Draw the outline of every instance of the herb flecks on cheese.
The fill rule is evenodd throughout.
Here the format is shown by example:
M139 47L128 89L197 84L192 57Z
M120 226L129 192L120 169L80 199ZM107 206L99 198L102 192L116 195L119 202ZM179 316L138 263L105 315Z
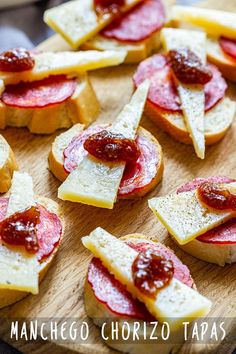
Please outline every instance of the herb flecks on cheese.
M175 193L162 197L154 198L149 200L149 206L162 224L166 227L169 232L176 240L180 245L190 242L198 236L232 218L235 214L235 212L227 211L220 212L208 209L202 205L197 196L195 190L177 194Z
M125 59L127 53L124 51L96 51L92 50L90 51L81 51L75 52L71 51L59 52L43 52L34 54L35 64L34 68L32 70L16 73L0 72L0 79L6 84L16 84L22 81L29 82L43 79L51 75L73 75L82 74L86 71L122 64Z

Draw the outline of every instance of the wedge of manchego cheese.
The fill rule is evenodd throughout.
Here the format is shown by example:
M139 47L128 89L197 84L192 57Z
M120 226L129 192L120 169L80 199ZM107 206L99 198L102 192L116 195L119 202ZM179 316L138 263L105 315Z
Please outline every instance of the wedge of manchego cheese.
M39 272L39 264L36 255L31 255L24 250L23 247L14 247L1 243L0 248L0 289L9 289L30 292L33 294L38 294ZM26 173L14 172L7 211L7 217L15 213L20 212L35 205L35 197L34 195L32 178Z
M91 251L96 258L97 256L112 275L122 284L126 287L133 297L138 299L145 304L150 313L158 320L162 321L168 321L169 325L174 329L182 326L182 322L191 318L191 321L196 318L206 315L209 311L211 307L211 303L208 299L201 295L196 291L182 283L173 277L168 286L159 290L155 298L151 298L139 291L139 289L135 286L132 274L132 264L139 253L126 244L101 228L97 228L88 236L82 238L83 245Z
M94 158L88 154L80 163L76 169L70 173L66 180L62 183L58 190L58 197L63 200L73 201L104 208L112 209L116 200L118 190L123 174L125 167L125 163L107 163ZM119 133L129 139L135 139L136 131L140 122L145 104L150 84L150 81L146 81L141 85L140 85L133 95L130 102L125 107L111 126L110 130L115 133Z
M72 48L76 49L83 43L94 36L100 31L114 19L114 15L108 13L103 16L98 17L95 11L94 6L93 0L75 0L51 9L47 10L44 15L44 20L51 28L57 32L68 42L69 42ZM125 0L124 6L122 6L121 11L125 12L129 10L141 1L139 0Z
M34 54L35 64L32 70L14 73L6 72L0 72L0 79L3 80L4 84L16 84L22 81L29 82L43 79L51 75L66 75L77 76L74 74L82 74L86 71L122 64L127 54L125 51L92 51L81 51L75 52L71 51L57 52L48 52L36 53Z
M179 22L183 22L187 23L204 28L207 34L215 36L225 36L229 38L236 39L236 14L232 12L221 11L219 10L209 9L197 7L183 6L177 6L173 6L172 14L173 20Z
M205 127L204 123L205 109L205 99L204 86L202 85L184 84L177 80L177 87L181 103L183 114L187 129L191 137L194 147L196 153L199 158L204 159L205 155ZM166 51L188 48L197 55L204 65L206 62L206 37L205 33L198 31L193 31L182 29L176 29L166 28L161 31L161 40Z
M216 211L205 206L199 201L196 190L185 192L179 194L175 193L162 197L154 198L149 200L149 206L157 217L160 222L165 226L168 231L176 240L181 246L188 243L207 231L212 229L219 225L236 216L236 212L230 211ZM230 187L236 188L236 183L227 184L227 188Z

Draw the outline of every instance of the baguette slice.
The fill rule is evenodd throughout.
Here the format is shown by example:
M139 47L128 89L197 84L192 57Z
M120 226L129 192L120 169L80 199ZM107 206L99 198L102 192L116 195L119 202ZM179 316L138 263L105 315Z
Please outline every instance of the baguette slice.
M142 293L134 284L131 270L133 262L139 253L134 250L123 242L110 234L101 228L97 228L88 236L82 238L83 245L87 248L97 257L101 260L103 264L114 276L118 280L126 287L133 297L144 303L148 310L154 317L162 322L167 321L173 330L177 329L181 326L183 321L191 317L193 319L206 315L209 311L212 303L206 298L179 281L175 278L172 278L168 286L159 290L155 298L151 298Z
M7 192L11 185L11 181L14 170L18 170L18 166L16 162L14 154L12 150L7 142L3 137L4 136L0 135L0 193L3 193Z
M97 118L100 110L99 103L95 93L86 74L84 74L78 77L78 82L77 87L73 95L69 99L64 102L43 108L25 108L11 107L6 105L2 102L0 102L0 129L4 129L8 126L19 127L28 127L31 133L40 134L50 134L61 128L68 128L79 122L88 125Z
M235 60L229 56L224 53L219 44L219 40L218 37L208 36L207 41L207 54L208 60L214 64L219 68L222 73L223 76L229 80L235 82L236 80L236 60Z
M204 122L205 136L205 144L210 145L214 144L221 140L224 137L232 123L235 115L236 105L233 101L226 97L225 97L215 106L205 114ZM182 114L178 113L169 113L163 110L159 109L155 106L149 102L145 105L145 111L146 115L152 119L158 126L169 134L176 140L186 144L192 144L192 140L188 133L184 119Z
M39 282L44 276L59 246L58 244L51 255L40 263L38 261L36 255L30 255L20 247L5 245L3 242L0 246L0 261L1 265L0 278L0 308L11 304L24 298L30 292L34 294L38 294L38 288ZM12 187L11 189L7 211L7 216L11 215L31 207L37 202L45 207L46 209L55 214L62 220L61 213L57 204L48 198L35 197L33 190L33 185L31 177L25 173L14 172ZM63 222L62 221L63 230L64 230Z
M84 289L84 302L87 315L90 317L97 326L102 327L105 320L107 324L105 334L109 338L105 342L108 346L114 349L125 353L136 354L140 354L145 353L154 354L158 353L165 354L173 353L177 351L184 341L182 330L176 330L171 332L169 340L165 341L161 339L161 327L159 327L155 333L158 337L158 342L150 340L149 339L154 328L146 322L147 330L147 337L145 340L145 334L142 330L143 320L123 317L112 312L108 306L102 302L98 300L91 285L86 277ZM135 338L135 325L137 328L137 323L140 324L140 330L138 330L139 340L130 340L126 341L122 339L122 324L128 320L131 333L129 338ZM121 237L122 241L127 241L133 243L131 244L148 243L153 244L154 242L149 240L144 236L140 234L132 234ZM118 321L118 331L119 341L112 340L112 329L110 321Z
M72 47L72 48L76 49L83 43L90 39L107 25L113 21L114 17L112 14L107 14L99 18L96 13L94 9L93 0L75 0L48 10L44 14L44 20L50 27L61 35ZM134 6L140 2L140 0L125 0L124 6L122 6L122 12L125 12L129 10Z
M65 132L56 137L52 145L52 148L49 154L49 168L52 173L62 182L67 178L68 174L65 170L64 165L64 152L65 148L69 145L73 138L79 135L83 130L84 126L80 124L77 124ZM162 177L163 173L163 156L161 146L152 134L143 128L139 126L137 132L138 137L143 137L150 141L155 147L156 153L158 157L159 162L156 168L156 173L151 182L143 187L139 190L133 192L129 197L130 198L141 197L145 195L150 191L155 188L160 181ZM118 195L119 198L128 198L128 196L123 197L123 196Z
M125 166L125 162L113 163L105 163L96 159L89 155L87 155L75 170L71 172L67 178L59 188L58 191L58 197L63 200L67 200L105 208L112 209L116 200L119 186L122 178ZM113 123L109 129L112 132L116 133L118 132L128 139L135 139L136 131L142 116L143 111L150 84L148 80L142 83L133 95L130 102L124 107L122 111Z

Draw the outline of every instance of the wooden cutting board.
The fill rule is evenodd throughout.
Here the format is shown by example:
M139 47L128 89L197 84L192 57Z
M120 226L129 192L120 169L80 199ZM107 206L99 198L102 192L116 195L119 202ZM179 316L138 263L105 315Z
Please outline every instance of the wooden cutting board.
M222 142L207 149L206 158L203 162L196 158L193 148L176 142L163 132L158 129L153 123L144 117L141 124L155 135L163 147L165 163L164 177L162 182L154 191L144 198L138 200L124 201L118 201L113 210L105 210L79 204L59 201L66 218L66 232L60 249L46 277L40 287L40 294L36 296L29 296L22 301L10 307L0 311L0 316L31 318L57 317L66 318L85 318L91 324L89 344L57 343L26 343L22 341L10 343L25 353L37 354L52 352L57 354L74 352L97 354L113 353L102 342L99 335L99 331L86 316L83 303L83 286L90 255L83 247L81 243L81 237L91 232L95 227L100 226L118 236L137 232L142 233L149 237L162 242L171 247L190 269L199 291L211 299L213 303L213 308L209 316L236 316L235 298L236 294L235 277L236 265L221 267L203 262L194 258L180 250L169 238L166 231L157 221L147 204L149 198L175 191L178 186L196 177L204 177L212 175L227 175L236 178L235 150L236 142L236 121ZM26 129L17 129L9 128L2 132L14 150L21 169L30 173L33 177L37 193L57 200L57 189L60 183L56 179L48 170L47 159L51 144L59 132L50 136L38 136L30 134ZM90 74L91 79L101 104L100 121L112 121L129 100L133 89L131 78L135 70L135 66L124 65L119 67L94 72ZM234 345L230 346L197 347L186 343L182 349L182 353L194 353L198 352L207 353L231 353ZM236 11L236 0L209 0L204 6L232 11ZM50 50L64 49L65 43L58 41L58 37L54 37L40 47ZM9 341L6 328L1 325L1 338ZM235 86L230 85L229 95L236 100Z

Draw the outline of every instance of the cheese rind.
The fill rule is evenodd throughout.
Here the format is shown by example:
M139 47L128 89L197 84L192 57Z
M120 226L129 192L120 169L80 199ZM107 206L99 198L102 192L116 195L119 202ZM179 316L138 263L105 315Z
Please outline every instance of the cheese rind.
M114 16L108 13L99 19L94 9L93 0L75 0L48 10L44 14L44 20L52 29L61 34L62 37L75 49L76 49L83 43L91 38L101 30L113 20ZM141 0L125 0L125 3L122 7L122 12L127 11L137 4Z
M113 163L105 163L98 160L89 155L87 155L80 163L78 167L73 171L69 175L58 190L58 196L60 199L83 203L104 208L112 209L116 200L118 190L123 174L125 166L123 162L117 164ZM127 138L134 139L143 111L150 84L150 81L145 81L135 92L130 101L125 107L109 129L110 131L123 134Z
M189 23L193 25L201 27L209 34L216 36L222 35L234 39L236 38L236 14L232 12L229 12L211 9L202 8L176 5L177 6L173 6L172 15L173 20L180 22L184 22Z
M99 257L104 265L114 277L124 285L132 295L133 297L137 298L144 303L152 315L157 319L161 321L167 321L172 328L177 328L182 325L183 320L190 318L193 319L207 314L211 308L211 303L208 299L201 295L196 291L182 283L173 277L169 285L164 288L159 290L155 298L151 298L142 293L134 284L132 273L132 264L139 253L120 240L110 234L101 228L97 228L88 236L82 238L83 245L91 251L95 257Z
M193 240L198 236L230 219L235 216L235 212L229 211L218 212L208 209L200 203L199 199L197 197L195 190L177 194L175 193L162 197L154 198L149 200L149 206L157 217L159 221L163 224L179 244L183 245Z
M90 51L81 51L75 52L71 51L57 52L43 52L34 54L35 64L33 70L15 73L0 72L0 79L4 81L5 84L15 84L21 81L31 81L40 80L51 75L61 75L82 74L86 71L122 64L127 54L125 51L96 51L92 50Z
M187 129L191 136L196 153L199 158L204 159L205 155L205 138L204 129L205 101L204 85L182 84L176 77L178 91L181 103L183 114ZM180 29L173 29L167 28L162 30L161 35L162 41L166 50L169 51L174 49L177 50L183 48L188 48L197 55L204 65L206 62L206 36L203 32Z

